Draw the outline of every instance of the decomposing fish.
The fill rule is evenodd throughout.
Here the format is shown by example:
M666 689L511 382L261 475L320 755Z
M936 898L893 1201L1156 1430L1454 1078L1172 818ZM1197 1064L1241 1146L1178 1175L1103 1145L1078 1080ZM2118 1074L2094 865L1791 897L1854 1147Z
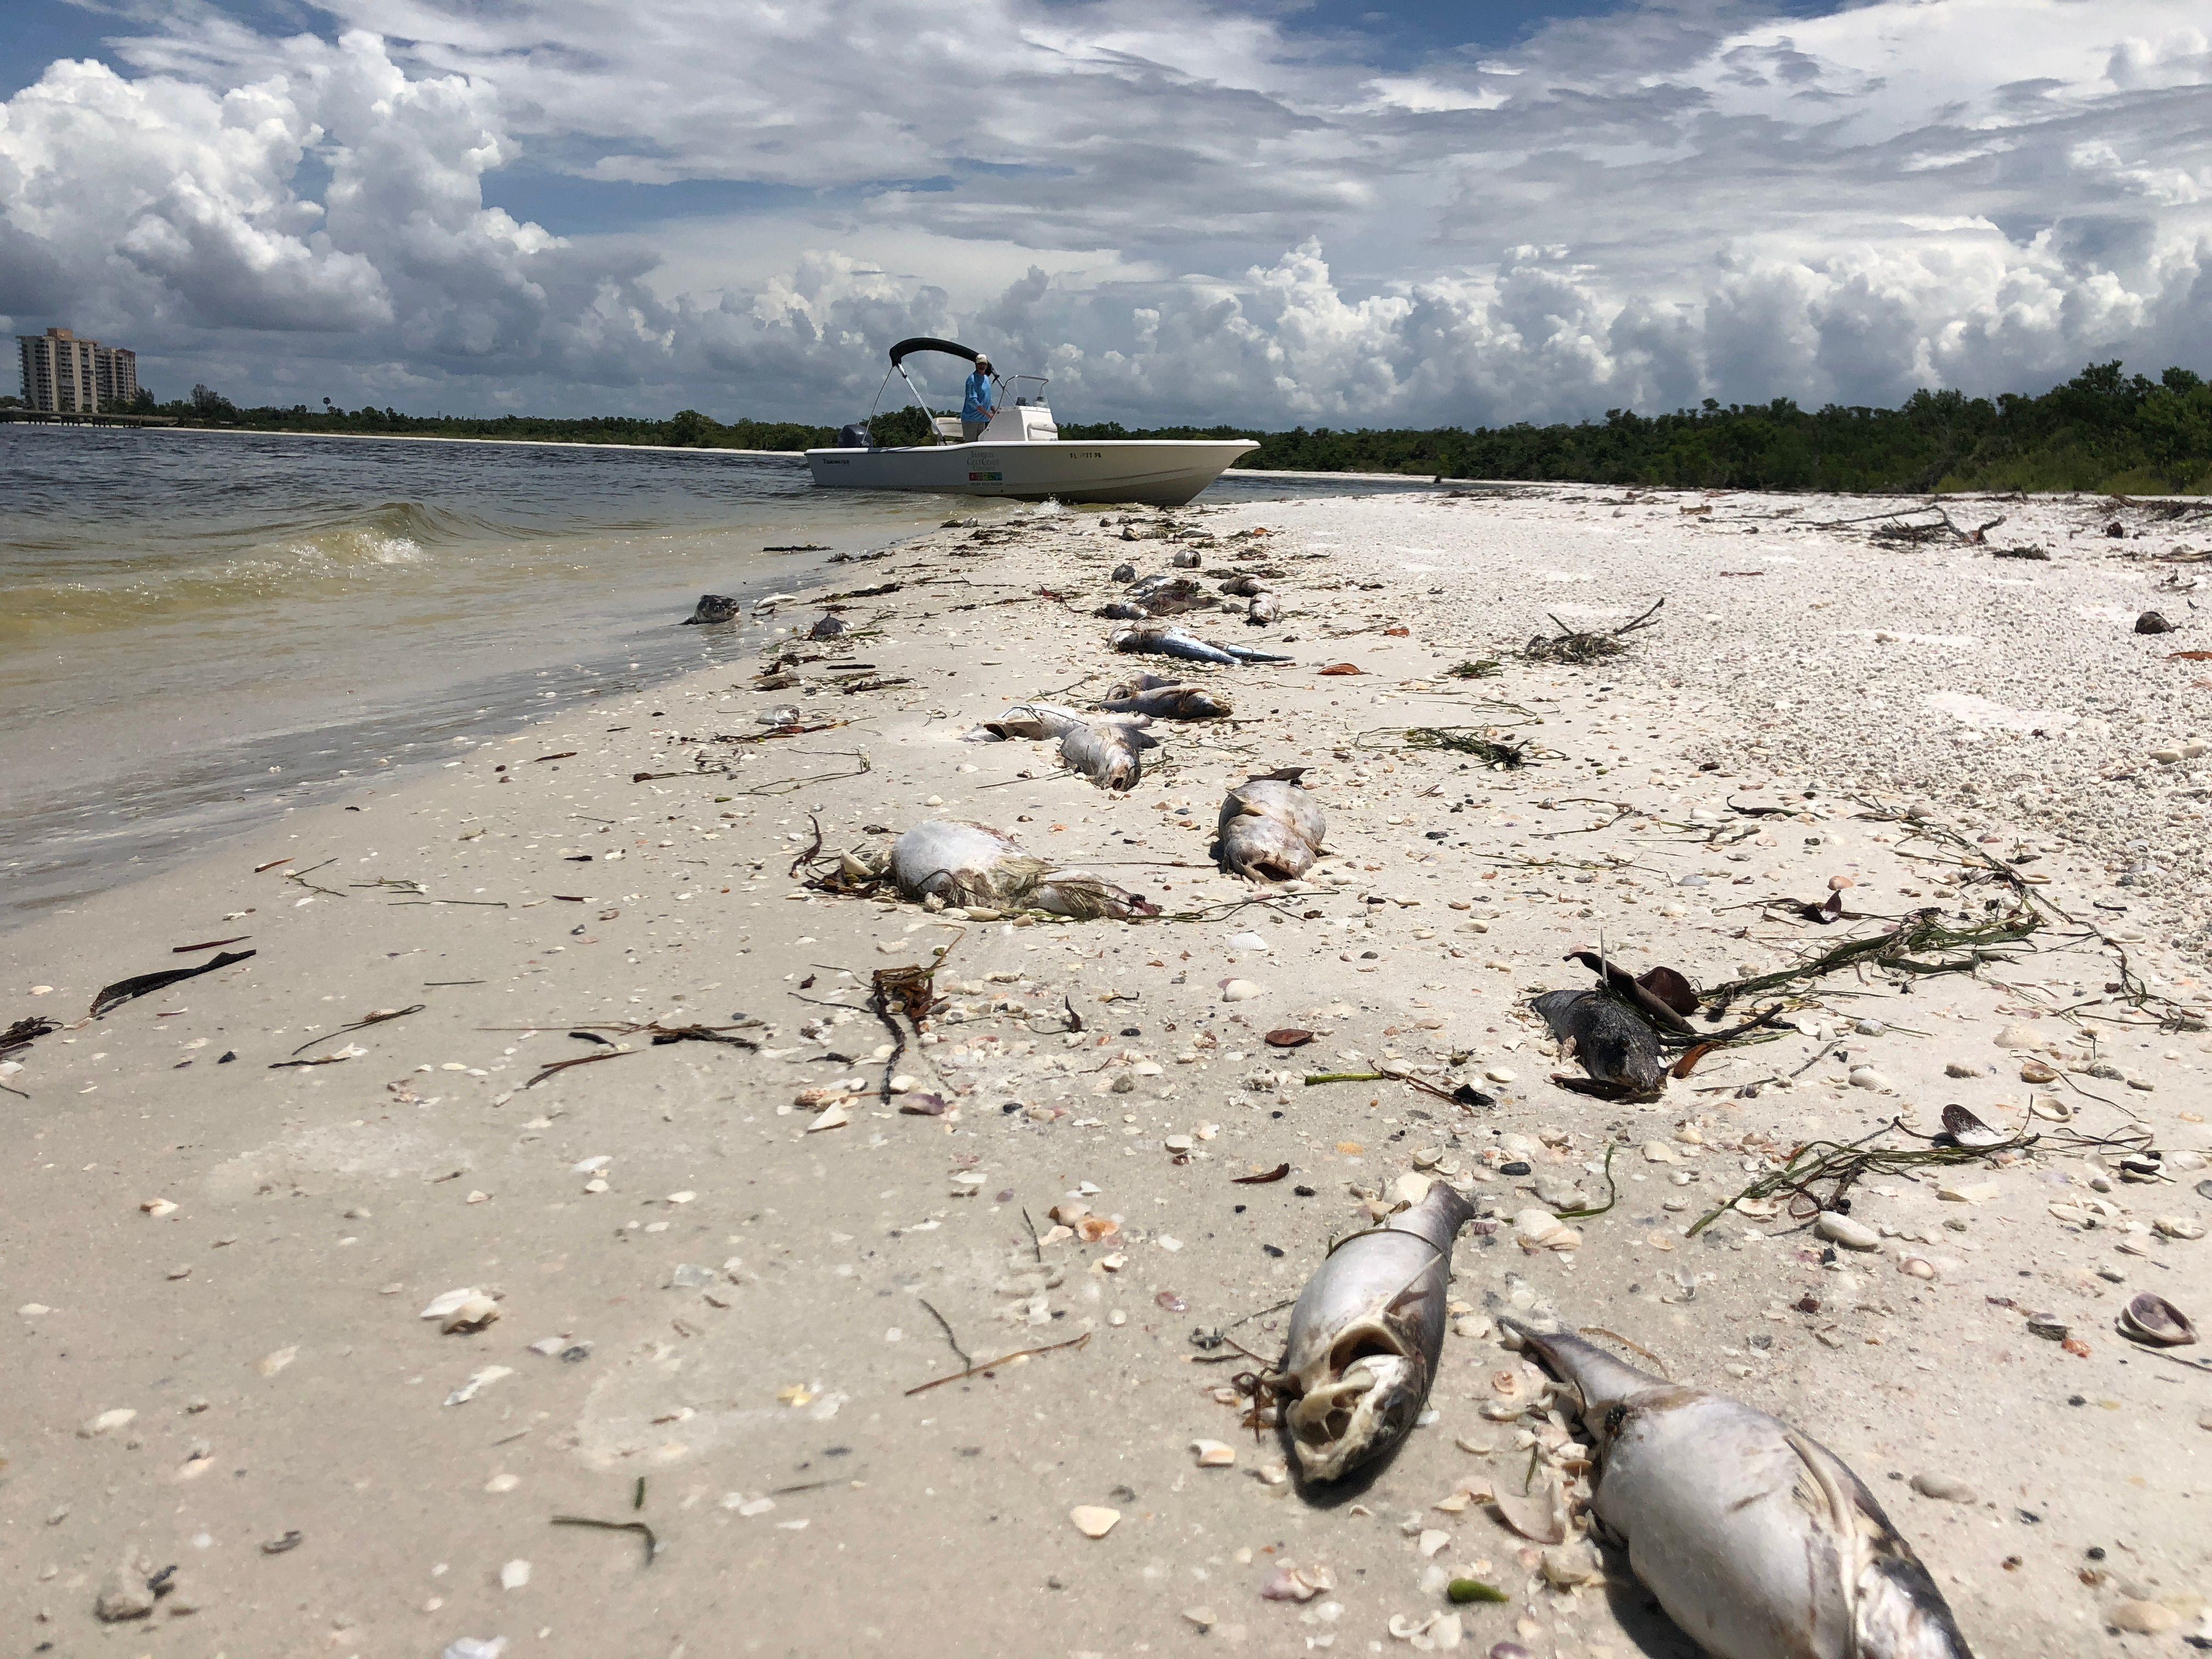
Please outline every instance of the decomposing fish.
M1283 663L1291 660L1289 657L1202 641L1169 624L1149 623L1116 629L1109 639L1117 652L1156 654L1224 665L1240 663Z
M1126 562L1116 566L1110 574L1110 580L1119 584L1127 584L1136 580L1137 574L1134 565Z
M1663 1380L1620 1361L1574 1334L1543 1333L1504 1315L1499 1320L1575 1395L1599 1461L1591 1508L1606 1527L1626 1538L1631 1568L1676 1623L1715 1659L1971 1659L1970 1650L1940 1589L1865 1486L1833 1452L1781 1421L1729 1397Z
M1577 950L1567 957L1597 973L1609 992L1632 1006L1656 1027L1684 1035L1692 1031L1686 1017L1697 1012L1702 1001L1694 988L1678 970L1658 965L1634 976L1595 951Z
M1218 607L1220 601L1191 577L1167 573L1158 573L1135 581L1127 591L1123 599L1143 608L1150 615L1164 617L1194 610Z
M1082 722L1066 728L1060 737L1060 754L1064 765L1103 788L1122 792L1133 787L1141 775L1141 749L1157 744L1135 720Z
M1318 803L1291 778L1261 775L1233 787L1224 799L1218 818L1218 855L1224 869L1250 879L1294 879L1311 866L1318 856L1325 836L1325 819Z
M1563 1045L1563 1056L1569 1054L1579 1061L1590 1079L1607 1088L1640 1098L1658 1094L1666 1075L1656 1035L1651 1025L1603 989L1562 990L1539 994L1530 1003Z
M1178 720L1224 718L1231 714L1231 704L1196 684L1158 680L1150 676L1140 676L1141 684L1133 684L1115 687L1099 707L1104 711L1132 714L1147 717Z
M974 908L1017 908L1024 905L1086 920L1107 917L1121 919L1159 914L1157 906L1085 871L1060 867L1025 853L1012 837L988 826L963 821L932 820L908 830L891 844L886 855L860 848L844 855L861 877L887 872L902 894L911 900L936 897L946 905ZM872 856L884 860L871 868Z
M1227 596L1249 598L1263 591L1263 584L1257 576L1249 574L1240 574L1220 581L1218 585L1220 592Z
M692 615L684 619L684 625L726 623L736 618L739 612L740 602L736 597L707 593L698 599Z
M1178 568L1197 568L1201 562L1201 555L1197 549L1184 548L1177 550L1171 555L1171 563Z
M1263 592L1251 597L1247 609L1246 622L1252 625L1270 625L1279 618L1279 606L1277 596L1271 592Z
M1472 1203L1451 1186L1438 1180L1421 1200L1376 1229L1354 1235L1338 1244L1305 1286L1293 1308L1284 1364L1268 1381L1291 1401L1284 1414L1302 1472L1309 1480L1335 1480L1387 1454L1409 1433L1426 1401L1443 1347L1452 1250L1460 1230L1475 1215Z
M1012 705L1003 714L982 724L980 730L997 738L1036 740L1058 738L1072 727L1087 723L1088 717L1079 712L1046 703L1032 702Z
M848 626L842 618L833 613L827 613L816 621L809 629L809 638L815 640L823 640L841 636L848 631Z
M1103 618L1120 620L1141 621L1149 619L1152 614L1143 605L1117 599L1098 606L1094 614Z

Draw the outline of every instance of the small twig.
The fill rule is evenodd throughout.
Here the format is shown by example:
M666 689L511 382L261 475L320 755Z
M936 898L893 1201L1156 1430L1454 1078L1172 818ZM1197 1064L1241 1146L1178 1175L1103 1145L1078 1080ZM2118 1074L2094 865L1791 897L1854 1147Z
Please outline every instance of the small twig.
M618 1532L634 1532L641 1535L646 1543L646 1565L653 1565L657 1556L659 1547L657 1537L651 1526L641 1521L613 1522L595 1518L567 1515L556 1515L551 1518L550 1524Z
M954 1353L972 1370L974 1364L972 1357L959 1343L952 1328L942 1314L926 1300L918 1297L921 1305L924 1307L938 1322Z
M1033 1251L1039 1264L1042 1264L1042 1245L1040 1238L1033 1220L1024 1206L1021 1212L1032 1240Z
M1075 1338L1066 1341L1018 1351L979 1365L971 1365L963 1371L934 1379L904 1391L909 1396L975 1376L989 1374L996 1369L1017 1360L1065 1349L1079 1347L1090 1341L1091 1333L1086 1332Z
M424 1011L427 1006L418 1003L402 1009L378 1011L361 1020L311 1039L295 1048L291 1053L296 1056L306 1049L331 1040L374 1025L406 1017Z

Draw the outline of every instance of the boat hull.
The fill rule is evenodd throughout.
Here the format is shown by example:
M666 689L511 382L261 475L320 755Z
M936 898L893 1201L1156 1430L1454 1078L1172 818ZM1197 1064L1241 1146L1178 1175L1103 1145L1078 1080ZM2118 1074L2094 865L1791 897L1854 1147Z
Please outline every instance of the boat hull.
M817 487L885 489L1000 497L1181 506L1207 487L1239 457L1258 447L1252 441L1119 440L1092 442L1066 440L1048 441L982 442L884 449L826 448L805 452Z

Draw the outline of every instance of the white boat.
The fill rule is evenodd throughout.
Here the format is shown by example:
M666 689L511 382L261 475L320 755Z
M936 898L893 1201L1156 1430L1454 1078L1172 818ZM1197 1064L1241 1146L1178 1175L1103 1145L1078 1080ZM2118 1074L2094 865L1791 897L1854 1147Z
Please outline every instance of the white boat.
M957 418L931 416L935 442L913 447L877 447L867 422L843 428L839 446L805 452L817 487L890 489L1004 497L1178 506L1188 502L1243 455L1259 447L1252 440L1062 440L1043 395L1043 378L1017 374L1016 383L1035 382L1036 392L1002 399L980 437L968 441ZM903 379L927 416L928 408L902 368L905 357L920 350L942 353L975 362L977 352L950 341L919 337L902 341L890 350L891 370Z

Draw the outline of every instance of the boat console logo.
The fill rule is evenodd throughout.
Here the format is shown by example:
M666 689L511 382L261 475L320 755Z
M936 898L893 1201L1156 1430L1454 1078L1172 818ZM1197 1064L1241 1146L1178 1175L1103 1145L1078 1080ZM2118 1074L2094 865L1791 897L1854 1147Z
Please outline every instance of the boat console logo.
M971 471L968 475L968 481L972 483L1003 483L1003 476L1001 471Z

